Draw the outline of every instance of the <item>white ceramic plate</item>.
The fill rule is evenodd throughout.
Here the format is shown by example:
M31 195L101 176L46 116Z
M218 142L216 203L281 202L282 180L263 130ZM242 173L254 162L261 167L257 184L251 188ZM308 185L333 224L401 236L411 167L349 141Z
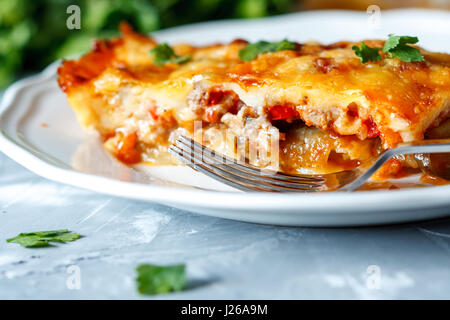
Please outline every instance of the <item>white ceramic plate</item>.
M7 90L2 103L0 119L0 149L10 157L27 168L48 179L108 194L147 201L155 201L183 209L208 215L250 222L283 225L314 226L339 226L381 224L442 217L450 214L450 186L384 191L362 191L350 193L291 194L243 193L232 190L185 167L154 167L144 173L124 166L113 159L103 150L96 137L89 136L81 130L63 94L57 86L55 73L57 65L52 65L40 74L18 82ZM198 44L230 40L236 38L245 38L250 40L286 38L299 41L318 39L325 42L347 39L382 38L391 33L419 36L422 45L432 50L450 52L450 43L444 40L450 38L450 12L412 10L381 12L380 29L372 29L367 22L368 16L364 13L340 11L308 12L257 20L212 22L165 30L155 34L159 40L192 42Z

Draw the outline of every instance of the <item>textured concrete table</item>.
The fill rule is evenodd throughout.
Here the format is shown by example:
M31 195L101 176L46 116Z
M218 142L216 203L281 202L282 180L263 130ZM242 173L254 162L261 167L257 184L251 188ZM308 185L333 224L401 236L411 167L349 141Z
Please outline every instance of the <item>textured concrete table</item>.
M249 299L270 298L282 299L331 298L450 298L450 220L444 220L386 227L334 229L289 228L248 224L197 215L156 204L150 204L107 196L51 182L28 171L0 154L0 298L60 298L64 299L97 298L142 298L135 292L135 266L144 262L159 264L186 263L190 287L184 292L156 297L180 299L217 298ZM86 236L75 242L42 249L26 249L4 240L21 232L57 229L67 228Z

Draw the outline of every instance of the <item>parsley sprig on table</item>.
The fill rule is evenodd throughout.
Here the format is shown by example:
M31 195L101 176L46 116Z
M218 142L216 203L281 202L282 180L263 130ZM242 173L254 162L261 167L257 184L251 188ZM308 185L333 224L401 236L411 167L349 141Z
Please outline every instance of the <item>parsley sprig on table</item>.
M153 63L158 66L161 66L170 63L182 64L189 61L192 57L191 55L180 56L176 55L176 54L172 48L166 43L163 43L150 50L150 53L153 57Z
M366 63L370 61L377 61L381 59L380 51L381 50L388 55L388 58L398 58L405 62L411 62L424 61L424 57L421 55L420 50L409 45L410 44L414 44L419 41L417 37L405 36L396 36L391 34L385 44L383 48L379 47L372 48L372 47L367 46L363 41L360 47L354 45L352 48L355 53L360 59L362 63Z
M143 294L152 295L161 294L176 291L180 291L184 289L186 283L185 266L184 264L168 266L159 266L148 264L143 264L138 266L136 270L138 274L137 279L136 278L139 293Z
M51 246L50 242L57 242L62 243L74 241L80 238L82 236L77 233L73 233L66 229L61 230L43 231L37 232L21 233L17 236L6 240L8 242L12 242L17 243L24 247L31 248L35 248L46 247Z
M249 44L244 48L240 50L238 54L240 59L246 62L256 59L258 55L270 52L274 52L286 50L295 50L295 44L285 39L278 42L259 41L255 43Z
M151 295L163 294L176 291L180 291L184 289L186 285L186 267L184 264L164 266L160 266L148 264L141 264L136 268L137 274L136 280L138 292L142 294ZM81 236L80 234L71 232L65 228L60 230L42 231L37 232L21 233L18 236L5 240L10 243L13 242L19 244L24 247L31 248L38 248L51 246L50 242L58 242L63 243L78 240Z

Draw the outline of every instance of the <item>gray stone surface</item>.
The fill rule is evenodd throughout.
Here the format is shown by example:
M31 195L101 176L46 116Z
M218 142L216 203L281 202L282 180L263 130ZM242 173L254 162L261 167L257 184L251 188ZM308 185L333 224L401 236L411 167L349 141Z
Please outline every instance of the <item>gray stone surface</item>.
M260 299L315 299L320 298L343 299L450 298L450 219L413 224L367 228L325 229L315 228L290 228L249 224L202 216L158 205L107 196L48 181L28 171L0 154L0 299L45 299L49 298L68 299L91 299L144 298L137 294L135 284L135 266L145 262L159 264L186 263L189 281L188 291L155 297L159 299L198 299L203 298ZM28 249L4 241L22 232L57 229L68 228L85 236L81 240L45 249ZM79 268L81 289L70 289L67 285L73 265ZM370 273L378 268L380 273Z

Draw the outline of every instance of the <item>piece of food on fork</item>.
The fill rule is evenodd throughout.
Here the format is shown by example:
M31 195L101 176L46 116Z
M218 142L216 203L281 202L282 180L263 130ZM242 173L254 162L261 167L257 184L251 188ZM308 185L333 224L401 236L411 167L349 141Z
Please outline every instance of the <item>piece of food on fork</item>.
M390 35L388 41L368 40L358 43L343 41L326 45L314 42L301 44L288 41L247 43L243 40L236 40L231 43L197 47L186 44L169 45L156 43L151 37L136 33L126 24L121 24L122 37L97 41L92 51L79 59L64 61L58 71L58 81L82 125L99 133L107 149L124 163L179 164L178 160L168 153L168 148L179 135L191 136L209 148L235 158L247 157L254 166L267 167L288 173L321 174L351 169L376 157L383 151L403 142L450 137L450 55L430 52L415 46L418 38ZM379 178L402 175L407 168L417 169L423 166L423 158L411 155L392 159L378 173ZM256 156L248 157L253 151Z

